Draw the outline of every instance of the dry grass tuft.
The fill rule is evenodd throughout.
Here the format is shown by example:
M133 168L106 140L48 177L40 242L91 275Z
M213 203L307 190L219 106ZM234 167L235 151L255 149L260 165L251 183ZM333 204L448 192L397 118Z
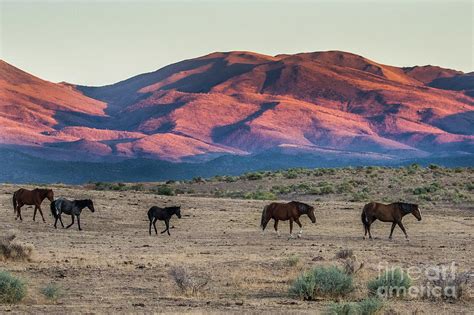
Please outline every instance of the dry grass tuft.
M16 234L12 232L0 238L0 261L12 260L15 261L31 261L31 257L34 249L33 245L29 244L26 244L14 241Z
M209 280L207 278L197 277L191 274L187 268L179 266L180 267L173 267L170 272L170 276L171 275L175 283L181 292L186 295L196 295L202 292L204 288L208 283Z
M342 249L336 253L336 258L340 259L344 259L349 258L354 256L353 251L352 249Z
M343 263L344 272L350 275L354 274L361 270L364 266L364 264L363 262L359 262L356 256L355 255L353 256L348 257L350 258L345 259Z
M440 279L429 281L425 284L429 287L437 287L441 289L438 297L432 294L428 297L433 300L440 299L453 301L457 300L470 299L473 293L472 288L472 277L470 272L464 272L460 273L456 273L453 278L453 276L445 277L440 277Z

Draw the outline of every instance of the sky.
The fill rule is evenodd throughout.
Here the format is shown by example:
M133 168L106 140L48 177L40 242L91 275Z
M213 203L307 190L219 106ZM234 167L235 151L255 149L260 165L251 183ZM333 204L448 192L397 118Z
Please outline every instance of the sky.
M267 1L119 1L0 1L0 58L23 70L52 82L66 82L93 86L111 84L141 73L153 71L169 64L219 51L245 50L271 55L314 51L339 50L355 53L381 63L399 66L407 66L431 64L468 72L474 71L473 55L474 1L404 0L354 1Z

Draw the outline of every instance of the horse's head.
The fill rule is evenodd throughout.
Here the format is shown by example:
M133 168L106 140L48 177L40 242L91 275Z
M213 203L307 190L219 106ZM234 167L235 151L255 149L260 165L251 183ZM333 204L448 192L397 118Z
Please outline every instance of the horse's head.
M54 193L52 189L47 189L46 198L51 202L55 201L54 200Z
M178 218L181 218L181 214L180 209L182 207L178 206L176 207L172 207L174 208L174 212Z
M298 202L298 208L300 213L303 214L307 214L310 219L313 222L311 223L316 223L316 218L314 212L314 207L311 206L304 203L302 203Z
M308 206L308 216L310 219L312 223L316 223L316 218L314 212L314 207L310 206Z
M93 203L91 199L87 199L86 202L86 207L90 209L89 210L92 212L95 212L95 209Z
M421 221L422 219L421 212L418 205L417 204L413 204L412 207L412 214L416 217L418 221Z

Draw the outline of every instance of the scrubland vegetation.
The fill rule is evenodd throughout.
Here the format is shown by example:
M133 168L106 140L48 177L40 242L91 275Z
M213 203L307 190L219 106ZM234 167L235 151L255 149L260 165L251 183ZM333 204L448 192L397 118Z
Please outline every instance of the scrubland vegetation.
M335 200L357 202L364 202L372 200L387 202L397 201L402 198L415 203L459 203L473 202L474 179L474 168L447 168L432 164L426 167L422 167L416 164L398 168L382 167L327 168L309 169L299 168L277 171L266 171L247 173L240 176L217 176L207 179L199 177L186 181L170 181L163 183L108 183L98 182L87 185L90 189L124 191L131 190L169 196L179 195L242 199L266 200L287 199L297 199L303 197L307 200L321 201L328 200Z
M14 229L18 232L0 235L0 312L60 313L65 311L97 313L152 313L158 311L178 313L197 312L241 312L355 314L398 314L424 312L435 313L441 309L449 313L461 313L473 308L472 253L474 172L472 168L450 169L432 165L428 167L412 165L400 168L370 167L330 169L296 169L247 173L240 176L220 176L188 180L146 183L90 183L80 186L52 185L56 197L63 196L72 199L92 198L97 212L84 212L80 223L86 227L82 232L71 229L53 229L51 216L46 216L47 223L32 221L32 208L24 208L24 222L15 221L11 207L11 195L18 185L2 185L0 202L2 218L0 228L4 231ZM396 228L393 241L387 240L391 224L376 222L373 226L374 241L364 240L360 212L364 204L372 200L386 202L404 201L422 204L423 220L419 222L409 215L403 220L410 236L410 242L405 241L401 231ZM279 222L280 237L274 233L270 223L264 236L259 229L262 208L273 200L299 200L314 205L317 222L314 226L305 215L301 219L304 231L301 238L288 239L288 222ZM147 209L153 205L164 206L181 205L182 219L172 219L172 235L148 235ZM392 286L400 287L421 286L456 287L457 298L444 294L438 297L421 294L415 297L380 297ZM424 275L417 279L408 278L404 272L411 267L424 268L447 265L455 261L457 274L450 278L433 280ZM379 268L381 262L401 268L388 274Z

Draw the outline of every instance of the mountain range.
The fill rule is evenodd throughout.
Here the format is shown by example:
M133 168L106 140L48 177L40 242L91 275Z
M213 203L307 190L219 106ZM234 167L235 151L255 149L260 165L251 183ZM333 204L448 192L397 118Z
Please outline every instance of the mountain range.
M460 161L468 165L473 164L474 142L474 74L433 66L395 67L381 64L351 53L335 51L270 56L249 52L237 51L223 53L219 52L169 65L156 71L139 75L111 85L95 87L45 81L0 60L0 157L9 163L9 169L0 174L0 179L23 181L30 175L40 180L46 171L35 172L34 164L63 165L78 165L70 170L67 176L75 176L77 169L107 169L113 163L116 176L107 175L110 180L162 179L169 176L183 177L221 171L234 173L256 168L364 164L400 164L418 160L427 161ZM131 164L136 165L159 165L155 178L149 178L143 174L129 174L122 166ZM182 174L173 168L189 169L189 174ZM88 178L81 170L80 181ZM26 159L29 163L18 165L18 161ZM63 180L64 174L59 171L58 180ZM217 163L226 167L212 169Z

